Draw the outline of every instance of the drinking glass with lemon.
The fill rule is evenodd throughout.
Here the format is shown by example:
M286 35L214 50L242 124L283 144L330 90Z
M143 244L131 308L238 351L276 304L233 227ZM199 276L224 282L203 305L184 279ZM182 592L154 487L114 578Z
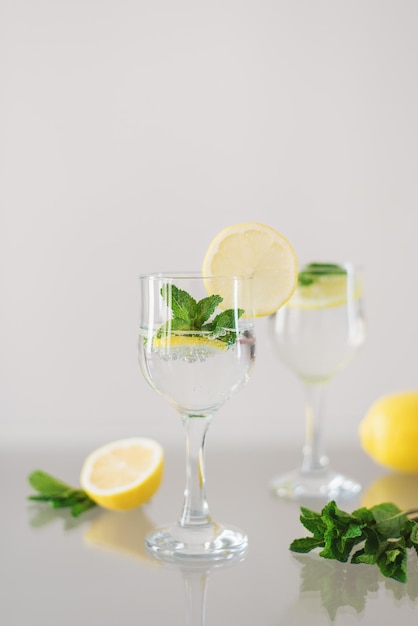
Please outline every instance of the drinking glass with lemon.
M273 344L279 358L302 380L306 398L306 432L301 467L277 477L271 483L272 488L278 495L292 499L313 498L338 499L357 494L361 486L355 481L332 469L325 454L323 442L323 402L326 388L336 373L348 364L365 341L365 325L363 311L363 287L361 270L350 263L341 264L327 263L310 263L299 271L297 288L290 301L270 318L270 327Z

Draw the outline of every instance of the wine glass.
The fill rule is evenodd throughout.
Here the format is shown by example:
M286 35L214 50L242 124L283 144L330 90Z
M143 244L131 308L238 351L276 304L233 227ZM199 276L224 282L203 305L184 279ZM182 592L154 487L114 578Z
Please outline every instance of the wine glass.
M365 340L365 326L363 312L363 299L362 270L351 263L339 264L312 263L303 267L298 276L298 284L291 300L269 318L271 339L276 352L281 360L297 374L304 387L306 399L306 425L302 464L300 468L275 478L271 483L272 490L279 496L297 500L322 498L326 500L347 498L358 493L361 487L357 482L331 469L323 448L323 406L324 394L330 381L337 372L348 364Z
M144 275L139 277L141 298L138 352L142 373L153 389L169 402L179 413L185 430L186 444L186 484L182 512L177 521L148 535L145 539L147 548L157 556L166 560L182 558L205 559L218 559L229 558L247 549L247 535L239 529L214 522L210 516L205 489L206 481L204 455L206 434L214 413L247 381L253 368L255 357L255 338L252 310L251 277L205 277L198 273L184 273L164 273Z

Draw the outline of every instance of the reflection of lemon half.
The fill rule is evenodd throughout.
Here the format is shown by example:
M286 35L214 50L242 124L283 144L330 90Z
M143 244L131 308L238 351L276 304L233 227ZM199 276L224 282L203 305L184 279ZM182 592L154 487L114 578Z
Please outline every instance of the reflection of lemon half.
M297 278L297 258L291 245L287 239L273 228L256 222L249 222L228 227L223 230L213 239L204 258L202 271L205 277L212 277L207 283L207 288L210 293L220 294L224 299L223 306L227 308L233 306L234 296L231 292L231 282L221 278L229 276L253 276L253 288L254 313L256 317L269 315L274 312L290 298L296 286Z
M81 473L80 481L83 488L93 501L106 508L114 510L127 510L140 506L151 498L160 486L163 474L164 452L160 444L153 440L144 438L131 438L117 441L104 445L90 454L84 462Z
M418 392L402 392L388 395L381 398L372 405L361 422L359 428L359 435L361 444L364 450L375 462L392 469L405 472L418 472Z
M400 473L382 476L373 482L365 491L362 497L362 506L369 507L385 502L392 502L398 506L401 510L405 510L417 508L418 504L418 475L410 474L398 474Z
M290 301L289 300L288 306L307 309L316 309L340 306L347 302L348 281L351 278L345 274L326 274L315 277L312 283L308 285L299 285ZM355 300L361 296L362 287L359 280L357 280L353 291Z
M197 348L201 347L218 349L219 350L225 350L227 347L227 343L217 339L209 339L208 337L200 336L184 336L170 334L160 337L153 337L153 348L159 348L168 350L177 347L186 347Z
M155 562L155 559L148 555L144 541L145 535L153 530L154 526L147 516L143 508L130 511L125 511L116 513L112 511L101 511L99 515L93 519L84 536L86 542L102 547L113 549L128 555Z

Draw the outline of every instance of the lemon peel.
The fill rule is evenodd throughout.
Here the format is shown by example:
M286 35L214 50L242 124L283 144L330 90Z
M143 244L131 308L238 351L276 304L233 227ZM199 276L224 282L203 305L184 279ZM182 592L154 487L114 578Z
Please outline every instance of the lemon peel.
M397 471L414 473L418 471L418 391L407 391L386 395L378 399L368 410L359 426L359 436L362 449L377 463Z

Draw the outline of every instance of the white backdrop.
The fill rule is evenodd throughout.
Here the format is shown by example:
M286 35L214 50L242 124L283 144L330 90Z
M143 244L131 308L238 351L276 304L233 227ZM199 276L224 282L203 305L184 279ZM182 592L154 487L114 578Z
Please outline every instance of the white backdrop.
M136 360L138 297L137 275L144 271L199 268L210 241L224 226L254 219L273 226L288 237L301 260L354 260L366 269L368 341L354 362L331 383L326 408L327 438L337 443L357 440L358 423L371 403L383 393L418 387L416 359L418 334L417 266L418 106L418 3L414 0L104 0L0 0L1 326L0 427L5 441L88 440L95 446L118 436L142 435L156 437L164 444L183 439L180 424L172 409L146 385ZM250 384L224 406L211 428L212 439L230 446L235 440L300 442L303 436L303 395L297 379L280 364L270 348L266 318L258 320L258 362Z

